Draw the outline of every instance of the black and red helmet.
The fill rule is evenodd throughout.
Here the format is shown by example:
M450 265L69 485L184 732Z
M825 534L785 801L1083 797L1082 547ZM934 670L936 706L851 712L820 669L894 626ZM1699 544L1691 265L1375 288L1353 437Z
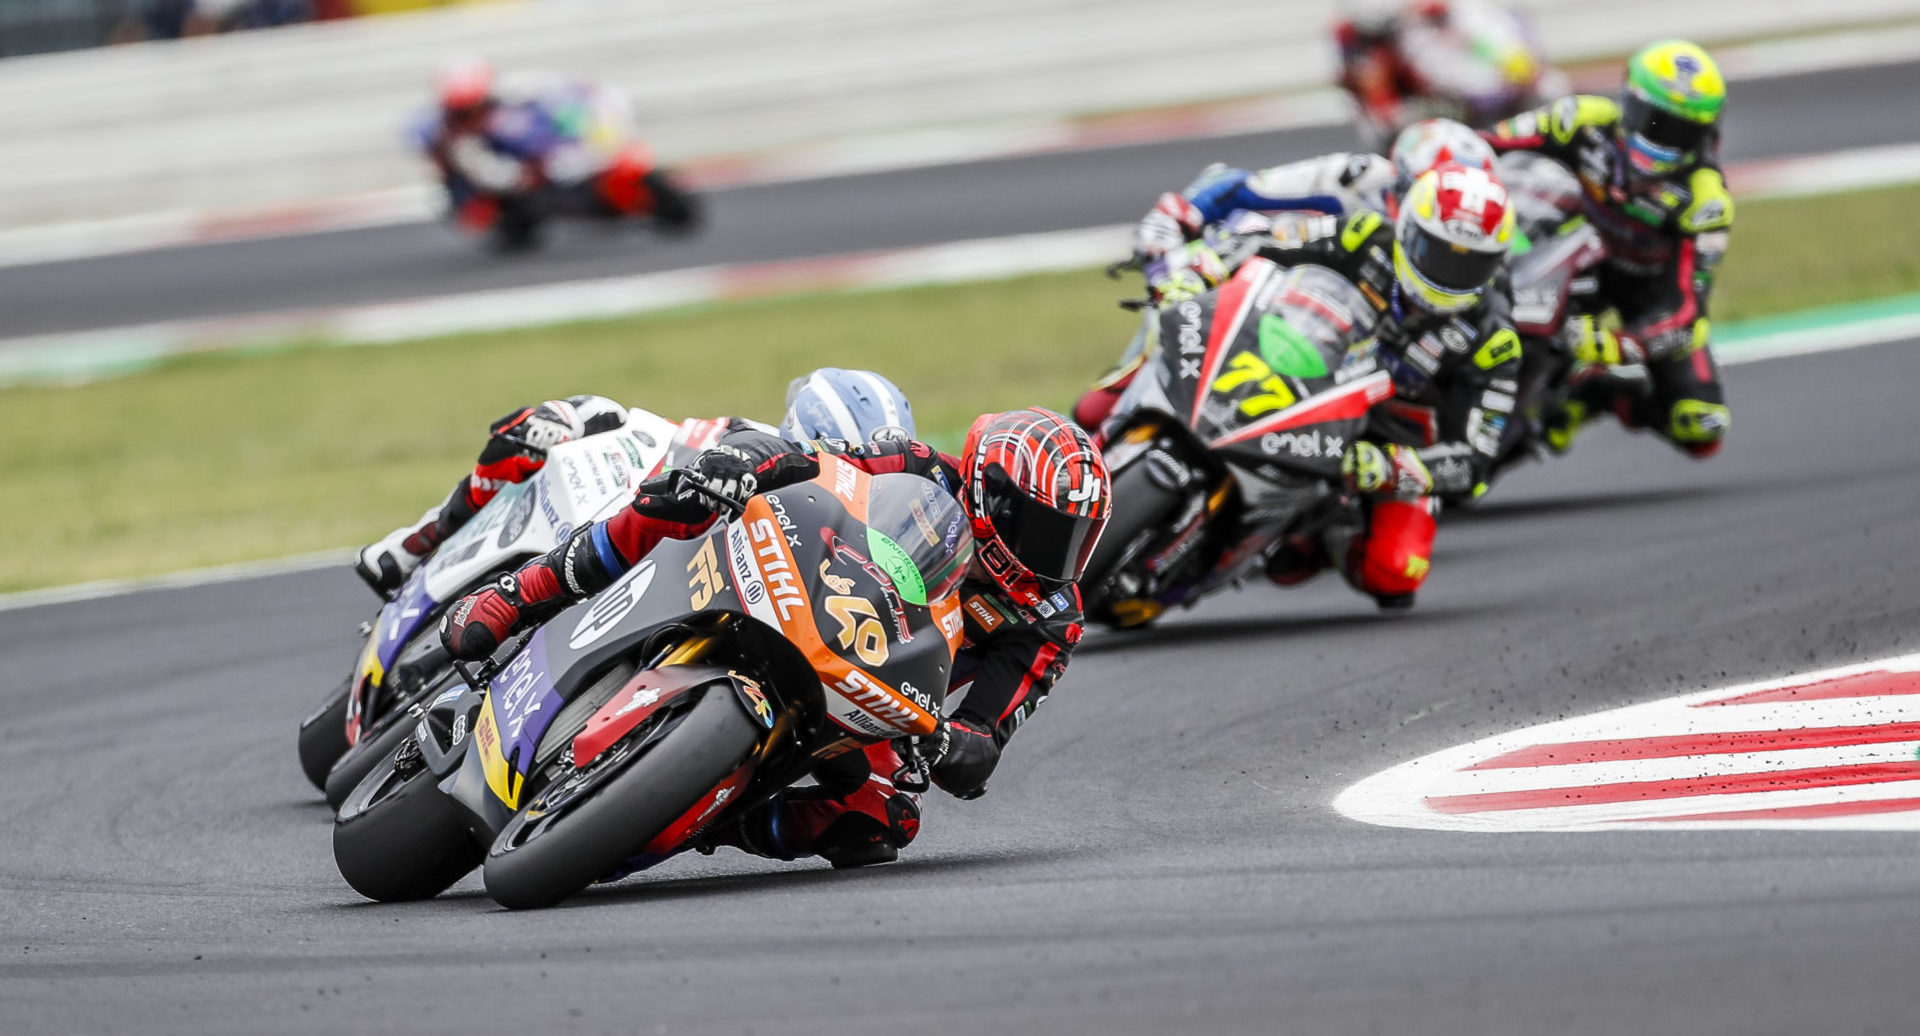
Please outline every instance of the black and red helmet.
M1036 609L1047 596L1078 580L1111 511L1108 473L1102 458L1081 429L1053 411L1035 408L980 416L971 426L960 462L965 488L961 498L971 523L980 564L1017 605Z

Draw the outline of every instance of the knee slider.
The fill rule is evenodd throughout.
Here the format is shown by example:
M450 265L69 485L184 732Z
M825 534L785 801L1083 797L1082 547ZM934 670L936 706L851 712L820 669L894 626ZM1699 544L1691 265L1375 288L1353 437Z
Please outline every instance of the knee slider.
M1377 502L1372 509L1368 529L1350 548L1348 578L1359 590L1378 596L1395 597L1416 592L1427 577L1436 526L1429 501L1387 501Z
M1713 452L1729 430L1731 421L1730 411L1725 405L1696 399L1682 399L1675 402L1669 410L1667 434L1672 441L1690 453Z

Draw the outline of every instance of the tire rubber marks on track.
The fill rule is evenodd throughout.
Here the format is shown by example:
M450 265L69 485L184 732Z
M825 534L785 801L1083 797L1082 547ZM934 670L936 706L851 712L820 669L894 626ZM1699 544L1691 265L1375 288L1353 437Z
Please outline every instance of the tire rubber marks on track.
M1335 809L1351 819L1387 826L1487 832L1779 828L1920 830L1920 659L1920 654L1697 693L1527 728L1442 751L1383 771L1352 785L1335 800Z

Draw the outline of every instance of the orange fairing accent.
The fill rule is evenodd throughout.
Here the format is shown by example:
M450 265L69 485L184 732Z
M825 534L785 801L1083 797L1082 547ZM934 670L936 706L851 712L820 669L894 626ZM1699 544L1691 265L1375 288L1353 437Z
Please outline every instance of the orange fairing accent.
M937 729L935 716L865 670L846 661L829 648L815 625L812 603L806 596L806 582L764 497L754 497L739 520L747 530L754 561L766 583L784 635L809 659L828 694L845 699L877 722L902 734L925 734ZM822 473L816 478L843 504L853 501L849 508L864 520L867 502L865 473L831 455L822 455ZM855 476L850 493L845 480L848 475Z
M872 476L838 455L823 452L819 454L820 472L813 480L830 492L854 519L864 523L868 521L869 482Z
M958 593L950 593L931 602L931 612L949 646L950 652L957 653L960 649L964 640L964 617L961 611Z

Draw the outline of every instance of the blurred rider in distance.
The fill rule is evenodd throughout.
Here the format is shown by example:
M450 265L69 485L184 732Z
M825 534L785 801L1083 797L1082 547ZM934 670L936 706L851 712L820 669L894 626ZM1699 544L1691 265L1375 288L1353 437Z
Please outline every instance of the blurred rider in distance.
M830 453L871 474L905 472L932 480L958 499L971 524L976 554L959 592L965 635L953 671L953 691L966 690L963 702L942 724L931 756L933 781L959 799L981 795L1007 741L1047 697L1081 637L1083 616L1077 582L1110 512L1108 475L1100 455L1081 430L1050 411L1034 409L983 415L972 424L960 459L945 457L918 441L849 442L833 438L795 444L740 423L690 465L712 487L735 500L811 479L821 471L820 454ZM603 590L666 539L699 536L717 519L708 498L659 479L644 483L630 508L579 532L555 550L455 604L442 620L442 641L457 658L483 659L515 633ZM889 779L902 765L890 742L823 763L819 788L791 790L745 815L738 826L705 835L708 848L724 844L778 860L818 853L840 867L892 860L919 829L918 799L895 791Z
M1559 92L1564 78L1547 67L1528 25L1505 7L1477 0L1346 0L1334 29L1340 64L1337 83L1352 96L1361 114L1363 140L1380 147L1410 123L1426 117L1448 117L1482 127Z
M507 486L525 481L544 466L548 450L561 443L626 426L629 408L603 396L580 395L517 409L494 422L473 471L461 479L443 503L427 511L419 520L360 550L354 569L377 594L391 595L424 560ZM821 368L791 382L787 395L787 410L778 433L793 442L825 438L911 440L915 433L911 407L904 395L888 378L871 371ZM722 418L684 420L669 450L667 464L685 463L719 439L734 419ZM761 431L775 431L769 426L755 424Z
M1601 296L1618 314L1619 327L1592 316L1571 319L1564 332L1579 365L1571 378L1573 393L1562 411L1547 416L1549 447L1564 452L1584 422L1610 411L1628 428L1653 430L1690 455L1704 458L1717 452L1730 426L1730 413L1710 349L1708 306L1716 269L1727 248L1735 208L1717 161L1721 122L1727 84L1710 55L1693 43L1671 39L1648 45L1628 59L1626 81L1618 98L1572 95L1499 124L1485 136L1498 152L1533 151L1571 168L1581 181L1584 213L1606 242L1607 258L1601 269ZM1617 373L1620 366L1644 366L1645 378Z
M541 192L552 203L585 214L613 215L643 213L654 204L647 178L653 167L649 153L631 134L632 117L623 93L604 85L527 72L504 78L483 60L465 59L447 64L436 77L437 106L414 124L413 141L439 171L453 218L469 230L486 232L502 222L504 212Z

